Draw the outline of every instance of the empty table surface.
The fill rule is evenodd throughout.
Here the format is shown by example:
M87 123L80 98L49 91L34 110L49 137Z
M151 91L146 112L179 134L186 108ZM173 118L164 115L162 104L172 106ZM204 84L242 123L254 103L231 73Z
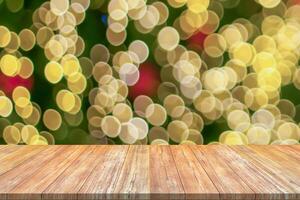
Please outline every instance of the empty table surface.
M75 145L47 146L12 146L0 146L0 199L300 199L300 146L229 146L219 145L197 146L138 146Z

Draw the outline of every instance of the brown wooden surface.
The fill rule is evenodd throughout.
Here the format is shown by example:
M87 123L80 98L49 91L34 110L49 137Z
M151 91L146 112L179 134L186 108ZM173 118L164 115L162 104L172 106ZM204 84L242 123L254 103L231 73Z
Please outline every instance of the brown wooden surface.
M82 146L0 146L0 199L300 199L300 146L225 146L221 145L199 146L96 146L92 145Z
M170 149L169 146L150 146L150 166L149 171L151 179L150 180L150 185L151 197L157 199L184 199L185 194L181 180L176 167L175 162Z

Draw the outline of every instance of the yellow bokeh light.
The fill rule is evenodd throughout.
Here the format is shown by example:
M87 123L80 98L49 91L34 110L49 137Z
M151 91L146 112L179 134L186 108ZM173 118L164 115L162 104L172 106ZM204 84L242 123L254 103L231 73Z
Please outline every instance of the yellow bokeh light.
M16 76L19 70L20 70L21 64L20 62L15 56L7 54L2 57L0 61L0 68L3 74L4 74L11 77Z

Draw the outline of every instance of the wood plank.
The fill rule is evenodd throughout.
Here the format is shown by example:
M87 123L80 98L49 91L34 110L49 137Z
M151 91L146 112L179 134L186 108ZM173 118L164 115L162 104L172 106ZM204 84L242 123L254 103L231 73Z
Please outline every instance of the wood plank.
M295 158L299 160L300 160L300 149L295 148L296 145L274 145L273 146L278 149L284 153L286 153ZM300 146L300 145L298 145L296 146Z
M170 146L172 154L174 158L178 172L186 194L186 198L191 199L219 199L219 193L214 184L209 177L206 172L198 161L191 149L184 145L182 146Z
M169 146L161 145L151 145L150 148L150 184L151 198L158 199L184 199L185 196L184 191L177 169L176 169L174 160L170 150Z
M14 187L8 192L7 199L29 199L33 200L42 198L42 193L65 169L69 167L72 162L88 147L85 146L64 146L63 152L56 157L50 160L46 164L42 166L33 174L28 177L24 177L23 179L16 183ZM17 168L15 173L19 173ZM28 195L24 196L24 193Z
M0 169L0 175L12 169L20 164L25 161L29 159L35 155L47 149L47 147L45 146L18 146L20 147L13 146L12 149L13 149L11 153L10 150L6 148L4 150L3 154L0 158L0 164L1 162Z
M107 147L103 146L88 145L86 149L82 152L80 156L74 160L71 164L64 172L60 174L60 176L45 189L42 195L42 199L77 199L77 194L87 178L91 173L94 169L100 160L97 158L105 153Z
M278 149L273 146L249 146L249 147L264 157L268 158L282 166L292 173L293 175L300 176L300 168L295 168L295 164L296 165L300 163L300 159L296 158L295 157L290 155L282 152L283 149L281 150ZM300 185L300 181L299 179L299 183Z
M116 196L113 198L117 198L126 199L128 198L133 199L148 199L150 195L149 166L149 146L139 145L130 146L122 169L118 180L115 188L113 192Z
M103 156L99 155L99 162L92 172L86 180L84 184L80 190L78 194L78 199L110 199L113 197L112 194L116 184L125 160L129 147L130 146L106 146L107 149L105 154Z
M294 158L297 162L299 165L300 159L300 148L298 149L297 150L297 146L300 146L300 145L271 145L271 147L275 148L280 151L282 152L282 153Z
M14 152L26 146L20 145L1 145L0 148L0 159L5 159L3 158L9 155L9 154Z
M0 150L3 148L7 147L9 145L0 145Z
M219 199L300 199L300 148L292 146L227 146L221 145L199 146L95 146L0 146L0 169L4 170L0 177L0 199L118 199L126 199L130 198L137 199Z
M297 145L288 145L293 147L292 148L296 149L300 151L300 145L299 144Z
M39 147L35 147L37 150L37 154L34 155L30 157L25 161L11 170L4 173L0 176L0 193L3 194L8 194L10 190L16 186L20 181L25 180L33 174L38 170L40 166L44 165L50 160L59 155L63 149L62 145L58 147L52 146L44 146L42 151L41 152ZM28 158L27 154L32 155L31 151L35 151L35 149L33 149L29 146L24 149L24 152L26 154L21 155ZM11 159L7 162L5 163L11 166L12 166L15 160ZM25 151L25 150L30 150L29 152Z
M0 151L3 149L12 147L13 146L19 146L17 145L0 145Z
M295 199L300 198L299 193L299 187L294 181L296 177L292 177L286 176L286 170L281 167L273 162L272 160L263 158L258 154L257 153L246 146L231 146L229 147L242 157L244 158L254 166L257 168L256 173L257 174L259 173L263 174L264 179L266 179L274 185L281 191L284 193L284 199ZM283 194L279 194L277 195L281 195Z
M281 188L273 184L273 179L268 178L269 174L254 166L254 165L244 158L243 158L238 154L227 146L222 146L214 145L209 147L214 153L213 157L217 159L221 159L225 161L227 165L225 168L231 168L255 193L256 199L264 199L268 198L277 199L283 199L286 192L291 191L286 188Z
M285 174L287 174L294 178L295 177L300 177L300 160L296 159L295 158L282 153L282 152L277 150L277 149L270 147L271 148L267 148L264 146L249 146L250 149L258 153L262 158L266 159L271 160L275 167L279 167L283 169L285 169ZM299 187L299 191L300 189L300 179L295 179L295 184L296 182Z
M255 199L255 194L252 189L250 189L246 183L235 173L235 171L228 166L228 161L223 159L224 155L220 155L218 151L219 146L215 145L211 145L209 146L192 146L190 147L194 153L208 175L218 190L220 194L220 199ZM238 159L237 162L241 162Z

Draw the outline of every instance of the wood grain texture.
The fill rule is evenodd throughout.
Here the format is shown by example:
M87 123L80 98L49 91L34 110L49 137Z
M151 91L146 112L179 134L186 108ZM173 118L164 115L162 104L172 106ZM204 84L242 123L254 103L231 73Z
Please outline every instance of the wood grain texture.
M225 145L223 148L219 148L216 146L212 146L208 149L216 153L214 157L220 159L224 160L228 167L233 170L244 183L246 183L251 190L254 191L256 199L264 199L270 197L273 199L284 199L284 193L291 190L281 189L277 186L273 184L272 180L269 179L269 174L266 173L252 164L247 160L231 149Z
M7 161L6 159L2 164L1 162L1 167L5 168L5 166L10 166L9 170L5 171L0 177L0 194L4 194L9 195L11 189L13 189L20 181L28 179L38 170L41 166L46 164L48 160L53 158L58 155L62 152L63 148L62 146L57 147L53 146L48 146L50 147L46 147L40 148L36 147L36 148L32 147L26 148L20 152L16 150L16 154L12 154L12 155L7 157ZM18 157L23 157L27 159L21 164L19 164L21 159ZM43 149L43 151L40 150Z
M87 178L96 166L99 161L98 157L104 153L106 149L105 146L101 147L93 146L87 146L85 150L81 154L80 156L76 158L70 166L53 182L46 189L43 193L43 198L48 199L77 199L77 194Z
M75 159L81 155L84 150L86 150L87 146L67 146L63 147L63 151L60 156L55 157L48 162L44 165L40 167L36 172L29 177L25 179L21 179L16 185L16 186L9 191L9 195L7 197L10 199L22 199L22 194L26 192L28 198L33 200L42 198L42 192L52 183L57 179L59 175L65 171L72 163Z
M184 191L176 166L175 162L172 155L170 151L170 146L159 146L153 145L155 146L150 146L150 184L151 198L158 199L184 199L185 196Z
M103 156L99 156L100 161L86 180L83 186L80 190L78 195L78 199L110 199L114 196L112 194L113 192L125 160L128 150L129 146L107 146L107 151Z
M219 193L214 184L205 171L191 150L186 146L170 146L179 175L181 179L184 189L186 193L186 198L193 199L215 199L219 198Z
M15 152L17 150L22 148L24 146L12 145L4 145L0 146L0 159L2 159L6 156L7 156L11 153Z
M253 150L259 154L261 156L267 159L269 159L273 161L286 169L292 174L296 176L299 176L300 174L300 168L295 168L295 165L300 162L300 160L297 158L286 153L284 153L276 148L272 147L269 147L273 149L270 151L268 151L268 147L262 146L250 146L249 148ZM299 186L300 184L300 180L298 180Z
M300 199L300 146L226 146L220 145L198 146L121 146L89 145L83 146L79 145L73 146L0 146L0 199L78 199L82 200L89 199Z
M273 145L273 147L282 152L286 154L290 157L294 157L295 159L299 161L300 159L300 150L298 150L295 148L295 144L294 146L284 145Z
M219 149L214 146L200 146L202 147L194 146L189 147L192 149L199 161L206 171L213 183L214 183L220 194L220 199L255 199L255 194L239 176L235 172L232 168L228 165L230 161L223 159L224 155L217 151ZM237 159L236 162L240 162Z
M263 174L263 178L268 180L274 185L281 191L284 193L282 199L299 199L300 197L299 195L300 193L299 187L295 181L300 180L299 177L292 177L286 173L289 172L281 166L270 159L267 159L263 157L248 147L246 146L231 146L230 148L237 152L240 156L248 160L251 165L256 167L257 169L255 172ZM280 193L278 195L282 196Z
M150 191L149 174L149 146L145 146L141 145L142 146L130 146L123 167L121 171L113 193L117 195L112 198L133 199L145 199L149 198Z
M20 146L16 148L13 145L12 147L12 151L9 150L10 146L9 148L5 148L4 151L7 153L1 153L0 162L1 163L0 168L0 174L2 174L6 172L20 164L28 159L44 150L48 149L47 147L43 147L41 146L37 147L31 146L27 147L23 146Z
M298 160L300 157L300 145L282 145L283 147L283 149L280 149L280 145L276 145L278 146L278 149L282 150L280 151L285 151L285 149L289 149L289 153L290 151L289 155L293 155L292 156L297 158Z

